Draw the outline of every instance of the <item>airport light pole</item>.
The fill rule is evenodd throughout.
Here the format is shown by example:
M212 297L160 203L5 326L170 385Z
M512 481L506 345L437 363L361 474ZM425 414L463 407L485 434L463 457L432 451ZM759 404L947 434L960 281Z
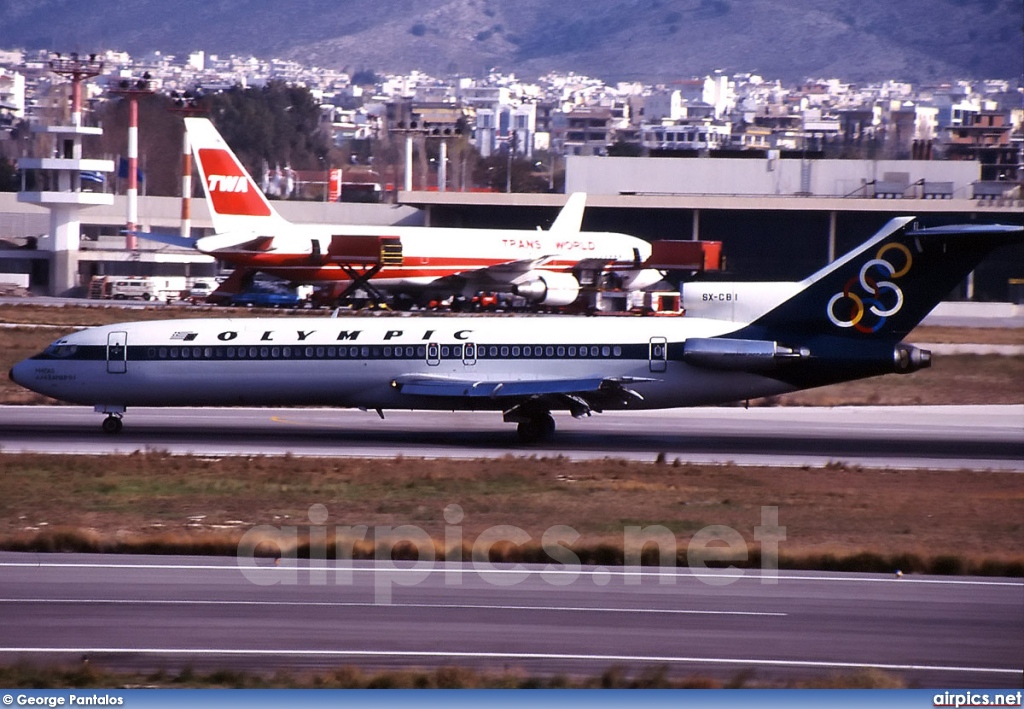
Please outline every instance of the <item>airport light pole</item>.
M181 205L180 236L188 239L191 235L191 209L192 187L192 159L190 141L187 129L183 131L181 187ZM204 115L207 111L197 105L198 97L190 92L179 93L173 91L171 96L175 104L167 110L179 114L183 117Z
M49 64L52 72L70 78L72 85L72 97L71 122L74 127L82 127L82 82L86 79L94 77L102 73L104 66L104 62L96 59L96 54L90 54L87 59L82 58L76 53L72 53L66 58L57 53L55 58L50 60ZM78 154L75 158L82 158Z
M128 168L126 239L126 249L134 253L137 248L136 232L138 224L138 97L155 94L155 84L147 71L140 80L134 81L125 79L120 81L117 88L110 90L111 94L127 97L129 106L129 124L127 156Z

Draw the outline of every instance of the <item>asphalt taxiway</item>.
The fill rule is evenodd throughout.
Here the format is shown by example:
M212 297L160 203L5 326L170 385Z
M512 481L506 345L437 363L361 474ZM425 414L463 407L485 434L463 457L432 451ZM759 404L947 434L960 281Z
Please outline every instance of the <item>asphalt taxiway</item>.
M1024 405L1009 406L704 408L643 412L610 412L579 420L556 415L558 430L550 440L530 446L519 445L513 425L502 423L499 412L386 412L383 421L373 412L331 409L211 408L130 409L125 415L123 433L109 436L100 432L101 415L81 406L0 406L0 451L76 454L130 453L149 450L198 455L279 455L373 457L478 458L510 455L559 456L575 459L611 457L643 461L679 459L684 462L753 465L825 465L839 463L874 467L993 470L1024 473Z

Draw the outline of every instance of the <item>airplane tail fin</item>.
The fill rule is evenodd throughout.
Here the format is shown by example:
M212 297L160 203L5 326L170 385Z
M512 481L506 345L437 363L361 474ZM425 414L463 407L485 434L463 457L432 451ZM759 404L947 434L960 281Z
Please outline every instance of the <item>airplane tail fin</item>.
M209 119L200 117L185 117L186 129L202 182L214 229L217 233L234 232L266 232L268 224L284 221L272 206Z
M747 336L762 338L771 333L773 338L782 335L798 340L817 335L835 335L856 338L882 339L894 342L901 340L992 251L1001 246L1024 241L1024 227L1012 225L957 225L918 229L913 227L914 217L900 217L892 220L866 243L804 280L798 293L758 318L745 329Z
M584 212L586 204L586 193L573 193L569 197L559 214L551 225L550 232L574 233L580 232Z

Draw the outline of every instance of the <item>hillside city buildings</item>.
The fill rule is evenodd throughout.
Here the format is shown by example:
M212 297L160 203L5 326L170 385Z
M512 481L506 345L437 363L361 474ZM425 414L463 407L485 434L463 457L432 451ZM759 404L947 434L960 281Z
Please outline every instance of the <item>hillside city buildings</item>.
M467 137L482 157L510 152L527 159L538 158L537 169L553 175L555 160L564 156L679 156L745 157L753 150L769 158L795 152L807 157L885 160L968 160L980 163L979 185L976 196L999 195L1021 182L1024 147L1024 95L1019 80L952 81L941 85L913 85L895 80L869 84L850 84L838 79L809 80L794 87L755 74L713 75L654 85L623 83L612 85L591 77L553 73L531 82L495 72L486 78L434 77L418 72L377 77L374 83L357 83L343 71L305 66L291 61L234 56L224 57L199 51L183 57L154 52L142 58L111 51L97 56L104 64L104 74L87 84L87 104L118 98L105 92L107 84L147 74L156 91L218 91L237 85L257 87L276 80L306 86L321 103L323 122L338 146L354 140L409 137ZM3 140L19 121L48 122L57 107L67 107L68 83L50 72L52 53L0 49L0 157L4 157ZM910 183L884 188L910 190Z
M848 233L869 233L892 217L910 213L945 221L985 220L1020 221L1024 115L1021 79L960 81L924 86L895 81L856 85L837 79L808 80L794 87L753 74L690 76L667 84L607 83L587 76L551 73L532 82L496 72L484 78L350 73L279 60L205 54L132 56L118 52L84 55L0 49L0 178L11 192L0 192L0 281L55 295L81 293L99 276L143 276L185 281L218 273L213 259L190 250L136 242L135 228L197 236L212 233L212 223L201 199L194 204L189 161L163 155L154 167L180 180L180 188L149 193L132 178L146 174L131 102L147 94L211 93L278 82L306 87L320 106L320 129L337 149L312 166L263 165L263 188L289 218L301 222L491 226L521 223L531 229L564 200L557 192L586 192L592 229L625 230L643 239L721 240L736 273L785 280L833 260ZM104 133L95 115L109 100L129 103L127 155L85 155L83 140ZM1004 300L1019 272L1008 261L970 278L963 296ZM389 205L343 203L381 201L386 194ZM808 237L821 243L808 250Z

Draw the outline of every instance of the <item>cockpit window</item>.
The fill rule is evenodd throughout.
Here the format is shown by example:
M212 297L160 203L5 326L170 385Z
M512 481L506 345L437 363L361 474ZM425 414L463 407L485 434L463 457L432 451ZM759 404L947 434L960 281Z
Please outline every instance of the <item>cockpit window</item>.
M50 345L45 351L47 355L58 358L65 358L73 356L77 351L77 346L75 345L68 344L64 341L57 341Z

